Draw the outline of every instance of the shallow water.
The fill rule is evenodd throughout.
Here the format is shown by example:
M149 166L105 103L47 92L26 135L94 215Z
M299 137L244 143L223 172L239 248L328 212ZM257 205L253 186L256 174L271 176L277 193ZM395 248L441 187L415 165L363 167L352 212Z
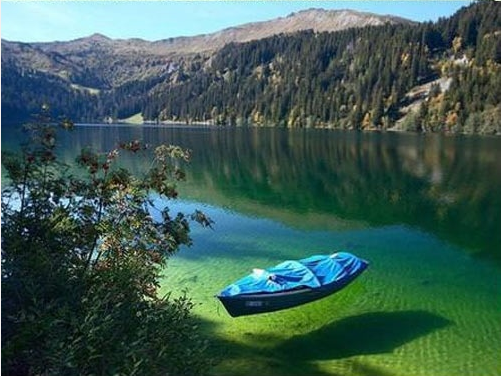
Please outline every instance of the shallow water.
M215 230L193 229L194 246L179 253L170 263L163 283L164 291L186 289L197 305L195 311L205 322L205 327L221 348L224 360L214 369L214 374L242 375L259 374L280 375L474 375L497 375L501 371L497 357L499 350L501 304L499 298L499 269L481 260L475 259L431 235L406 226L362 227L350 230L310 231L294 229L275 221L243 215L206 205L203 209L216 221ZM294 259L334 249L346 249L369 260L372 265L354 283L335 295L313 303L281 312L237 318L231 318L213 296L218 290L239 277L248 274L253 267L267 267L286 259ZM187 202L181 205L181 209L200 207L198 203Z
M110 149L120 140L139 138L153 144L174 143L193 150L193 159L187 170L187 181L179 186L181 200L167 203L172 209L187 212L200 208L215 221L213 230L192 226L193 246L182 250L170 260L162 282L162 291L178 294L185 290L195 303L194 312L211 341L211 349L218 364L210 372L216 375L339 375L493 376L501 374L501 298L501 138L453 137L394 134L369 134L321 131L288 131L276 129L233 129L166 127L81 126L69 135L62 135L61 157L70 162L79 148L90 145L102 150ZM357 280L341 291L325 299L296 308L268 314L231 318L214 296L226 285L247 274L255 267L266 268L287 259L299 259L315 254L328 254L336 250L347 250L369 261L371 265ZM20 135L2 129L2 148L10 146ZM138 171L144 170L144 161L129 159L127 164Z

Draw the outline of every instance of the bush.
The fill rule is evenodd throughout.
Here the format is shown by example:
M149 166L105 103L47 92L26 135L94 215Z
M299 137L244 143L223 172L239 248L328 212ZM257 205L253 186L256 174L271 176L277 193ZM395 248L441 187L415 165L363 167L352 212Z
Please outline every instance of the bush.
M494 107L490 107L483 111L469 115L466 121L463 129L464 133L477 133L487 135L497 135L501 134L501 105Z
M188 152L176 146L160 146L155 151L150 169L141 176L135 176L125 169L117 167L116 160L124 153L140 154L147 148L139 141L124 143L108 153L100 154L85 149L77 159L79 169L59 163L55 152L57 131L48 115L48 107L42 113L27 129L30 133L30 143L24 146L20 156L4 153L1 160L10 182L2 190L2 372L7 375L198 375L206 371L209 363L206 353L207 343L199 334L190 312L193 303L185 296L174 299L157 295L159 273L170 255L174 254L182 244L190 244L189 230L191 220L210 227L211 221L199 211L190 216L180 213L172 217L167 208L162 210L162 221L154 221L150 213L153 204L149 195L154 190L169 200L177 197L176 182L184 178L182 166L189 156ZM72 128L72 123L66 120L60 124L65 128Z

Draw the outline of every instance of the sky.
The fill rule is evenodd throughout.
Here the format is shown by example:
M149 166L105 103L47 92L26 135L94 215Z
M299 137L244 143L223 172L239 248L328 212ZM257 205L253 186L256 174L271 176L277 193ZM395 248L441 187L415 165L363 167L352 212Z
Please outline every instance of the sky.
M180 36L189 36L214 32L225 28L250 22L263 21L279 17L284 17L293 12L310 8L339 9L352 9L380 14L392 14L418 21L435 21L440 17L449 16L463 6L468 5L472 1L410 0L395 0L391 1L373 0L360 1L278 0L244 0L190 1L160 0L155 1L137 0L107 0L103 1L91 0L16 0L2 0L0 6L1 17L0 32L2 38L13 41L30 42L65 41L100 33L112 38L139 38L151 41Z

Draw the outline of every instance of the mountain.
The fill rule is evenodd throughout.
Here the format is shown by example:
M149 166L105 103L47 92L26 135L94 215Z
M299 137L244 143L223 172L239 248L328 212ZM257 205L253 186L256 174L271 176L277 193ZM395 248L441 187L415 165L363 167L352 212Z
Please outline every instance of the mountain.
M161 75L170 69L173 61L196 54L210 54L232 42L241 43L264 38L281 33L291 33L311 29L317 32L342 30L347 28L412 22L401 18L347 10L333 11L318 9L309 9L270 21L250 23L225 29L215 33L188 37L180 37L151 42L140 39L112 39L100 34L65 42L33 43L29 44L2 40L2 64L14 63L20 68L47 72L67 79L74 84L93 87L100 90L118 86L127 81L140 80L146 76Z
M241 43L266 38L274 35L292 33L305 30L312 30L316 32L332 32L355 27L376 26L387 24L412 24L412 21L402 18L388 15L384 16L370 13L350 10L329 10L312 8L291 14L287 16L267 21L249 23L234 27L227 28L217 32L189 37L177 37L151 42L140 39L120 39L114 40L97 33L87 37L67 42L33 43L46 53L55 52L61 54L72 54L79 50L87 50L102 47L108 48L117 53L143 53L162 56L184 56L188 54L207 53L213 52L232 42Z
M251 23L204 35L173 38L152 42L139 39L113 39L97 34L67 42L23 43L2 40L2 119L22 118L37 109L40 102L50 102L56 114L64 113L77 121L101 121L105 117L121 119L140 113L146 120L201 121L223 124L254 124L384 129L396 126L419 130L463 130L471 112L488 119L496 116L498 75L501 51L499 44L500 7L492 1L482 1L463 8L451 17L432 23L419 24L400 18L345 10L337 11L310 9L269 21ZM420 118L436 116L430 125L419 125ZM482 105L471 94L490 97ZM434 124L448 120L447 128ZM428 88L419 91L413 87ZM443 85L433 85L434 80Z
M320 9L310 9L269 21L251 23L225 29L215 33L188 37L179 37L151 42L140 39L112 39L97 33L90 36L66 42L24 43L2 40L2 117L4 121L25 119L30 114L37 111L40 102L51 102L56 113L65 113L79 121L100 121L105 117L127 117L142 110L147 94L160 83L177 84L183 80L186 67L205 67L209 58L228 43L239 43L266 38L277 34L292 33L308 29L319 31L334 31L352 27L402 23L408 24L412 21L395 17L378 15L347 10L331 11ZM57 107L55 102L61 102Z

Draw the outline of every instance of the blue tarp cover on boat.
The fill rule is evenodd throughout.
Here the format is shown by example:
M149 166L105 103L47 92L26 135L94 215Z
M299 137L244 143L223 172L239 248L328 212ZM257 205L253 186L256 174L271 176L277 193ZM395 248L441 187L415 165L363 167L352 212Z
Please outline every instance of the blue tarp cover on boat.
M309 268L318 279L321 285L329 284L336 281L342 281L345 279L358 272L360 268L365 268L365 262L350 253L344 252L338 252L329 256L319 255L312 256L298 261Z
M291 290L295 288L304 287L314 288L335 282L342 282L365 267L365 263L354 255L346 252L338 252L331 255L316 255L297 261L286 261L274 267L265 270L255 269L253 273L226 287L219 295L222 296L233 296L242 294L261 293L272 293Z

